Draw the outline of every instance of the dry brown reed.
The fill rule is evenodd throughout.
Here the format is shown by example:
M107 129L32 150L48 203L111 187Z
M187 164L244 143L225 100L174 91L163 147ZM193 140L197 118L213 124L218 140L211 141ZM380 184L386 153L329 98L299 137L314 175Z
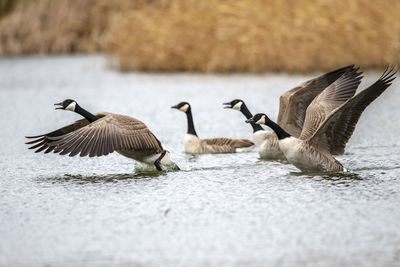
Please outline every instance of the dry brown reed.
M17 3L17 0L0 0L0 18L10 13L14 8Z
M273 0L183 0L159 1L155 0L139 7L125 8L113 25L108 36L107 51L118 59L120 70L185 71L220 72L245 71L257 72L269 70L307 71L317 69L329 69L351 63L366 67L381 67L390 63L398 63L400 58L400 1L392 0L382 0L378 2L372 2L368 0L339 1L323 0L283 0L279 1Z
M290 71L303 71L329 69L347 64L354 63L363 67L382 67L391 63L399 63L400 55L400 0L381 0L375 3L368 0L339 1L323 0L152 0L121 1L117 0L39 0L31 1L19 0L20 4L15 6L12 12L0 19L0 54L57 53L105 51L117 60L119 69L124 70L226 72L237 71L248 71L253 72L285 70Z
M0 20L0 54L7 54L52 53L59 53L82 52L98 51L102 48L104 32L109 18L108 13L103 9L111 10L107 4L113 1L79 0L50 0L22 1L20 0L12 12ZM106 16L100 17L105 14Z

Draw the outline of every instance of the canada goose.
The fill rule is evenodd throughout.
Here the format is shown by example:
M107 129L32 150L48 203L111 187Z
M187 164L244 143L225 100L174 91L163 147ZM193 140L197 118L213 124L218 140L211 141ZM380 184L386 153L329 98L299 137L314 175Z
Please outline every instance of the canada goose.
M335 172L344 171L343 165L332 156L334 154L343 154L346 144L350 138L361 115L365 108L388 88L395 77L396 71L392 68L388 68L376 82L366 89L354 96L352 88L357 87L360 81L353 76L346 73L314 99L307 109L306 116L303 129L299 138L293 137L277 124L269 119L265 114L259 113L246 121L267 125L274 130L279 140L279 145L287 159L291 163L301 170L307 171L311 170L322 171L330 171ZM342 103L337 106L337 102Z
M199 139L194 127L193 119L190 104L186 102L183 102L171 107L179 110L187 114L188 130L184 140L185 153L192 154L219 153L233 153L238 152L238 149L243 148L248 148L254 145L254 143L248 140L242 139L217 138L209 139Z
M80 154L81 157L86 156L90 157L107 155L112 152L116 151L122 155L150 165L154 164L157 170L162 170L162 165L169 169L178 169L178 166L170 159L169 152L163 149L162 144L152 132L147 127L144 123L134 118L122 115L104 112L93 114L80 107L76 101L68 99L60 103L54 104L60 109L72 111L81 115L85 118L47 134L26 137L36 139L25 144L35 144L28 149L36 149L36 153L45 150L44 153L48 153L52 151L61 155L69 154L70 157Z
M305 113L306 109L311 102L319 93L336 80L347 71L354 69L354 65L350 65L330 72L313 79L309 80L294 88L285 92L280 98L280 105L278 117L278 124L284 129L296 137L300 135L305 117ZM287 160L279 147L277 136L272 132L265 131L260 125L254 123L250 123L253 129L253 141L261 158ZM252 118L252 114L247 107L244 101L240 99L236 99L234 100L223 104L226 109L228 108L239 111L248 119Z

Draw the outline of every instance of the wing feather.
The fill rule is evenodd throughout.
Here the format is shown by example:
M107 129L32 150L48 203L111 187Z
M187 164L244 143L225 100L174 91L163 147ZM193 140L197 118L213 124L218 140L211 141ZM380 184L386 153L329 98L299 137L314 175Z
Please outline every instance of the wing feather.
M361 82L361 72L358 72L358 68L349 70L338 79L321 92L311 103L308 107L306 111L306 115L302 131L299 138L305 140L314 134L318 127L333 110L342 104L348 99L354 95L358 87Z
M97 134L96 133L95 131L93 134L96 134L92 136L94 140L93 141L91 144L91 146L89 148L89 157L93 157L96 156L97 152L96 149L99 142L99 134L98 132L100 131L97 131Z
M386 90L390 86L392 81L396 78L397 71L393 68L387 68L380 78L373 84L355 96L354 96L332 112L320 126L316 132L309 138L308 142L322 150L328 151L332 154L343 154L347 143L354 131L356 125L361 115L368 105L370 104Z
M161 143L151 132L144 123L136 119L126 116L108 113L106 116L72 132L60 136L50 137L51 141L48 145L55 146L55 151L61 151L61 154L69 154L69 156L74 156L80 153L80 157L89 155L89 157L106 155L116 150L125 151L133 150L136 151L143 151L155 153L160 153L163 149Z
M282 94L280 98L280 105L277 123L292 135L296 137L300 136L306 115L306 109L315 97L347 71L354 69L354 65L350 65L333 71L307 81L300 85Z
M44 150L45 150L44 153L48 153L55 150L54 144L53 146L49 146L49 143L53 141L52 137L53 138L63 135L67 134L83 127L89 124L89 121L85 119L80 119L82 120L78 120L73 123L63 127L51 132L45 134L34 136L26 136L26 138L31 139L36 139L25 143L28 144L34 144L39 142L43 144L34 152L36 153L40 152ZM95 115L99 118L103 117L107 114L105 113L98 113ZM38 147L33 147L29 147L29 149L33 149ZM54 153L60 152L59 150Z
M91 144L93 143L95 138L94 139L95 134L94 136L90 136L85 140L85 144L82 148L82 150L80 154L80 157L83 157L89 155L90 151Z
M85 142L84 142L86 138L86 136L81 136L83 137L80 137L78 142L76 144L71 151L72 152L68 155L71 157L76 155L80 153L83 145L84 145Z
M45 154L49 153L53 151L55 147L53 147L49 146L44 152Z

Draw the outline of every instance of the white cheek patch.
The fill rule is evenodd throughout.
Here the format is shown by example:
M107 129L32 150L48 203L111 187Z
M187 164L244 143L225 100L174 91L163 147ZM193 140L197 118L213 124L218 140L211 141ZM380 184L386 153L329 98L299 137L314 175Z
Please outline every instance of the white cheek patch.
M232 108L232 109L236 110L240 110L241 106L242 106L243 102L239 102L235 104Z
M181 108L179 108L181 111L186 112L188 110L189 106L188 104L184 104Z
M75 111L76 103L77 102L73 102L69 104L65 109L65 110L74 111Z
M260 118L256 123L257 124L264 124L265 122L265 117L264 116Z
M171 164L172 162L171 157L170 159L170 154L171 153L167 152L166 153L162 159L161 158L161 163L167 165Z

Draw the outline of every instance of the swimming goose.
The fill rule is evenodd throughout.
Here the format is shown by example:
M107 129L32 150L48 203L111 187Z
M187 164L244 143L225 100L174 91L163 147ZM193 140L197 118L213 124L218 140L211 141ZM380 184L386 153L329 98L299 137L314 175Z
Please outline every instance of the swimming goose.
M57 104L57 109L73 111L81 115L85 118L47 134L26 137L34 140L25 144L35 144L28 149L36 149L36 153L44 150L44 153L54 152L63 155L69 154L70 157L80 154L81 157L86 156L90 157L107 155L115 151L126 157L134 159L140 162L155 166L160 171L164 165L167 169L178 169L178 166L170 159L169 152L163 149L162 144L152 132L147 127L144 123L134 118L122 115L104 112L93 114L80 107L76 101L69 99Z
M336 80L347 71L354 69L354 65L350 65L330 72L313 79L309 80L294 88L285 92L280 98L280 105L278 117L278 123L283 128L296 137L300 135L304 120L306 109L311 102L319 93ZM250 123L253 129L253 141L261 158L270 159L277 159L284 160L286 159L279 147L278 140L275 133L266 131L259 125L254 123ZM240 99L236 99L234 100L223 104L224 108L228 108L239 111L248 119L252 118L252 114L247 107L244 101Z
M265 114L260 113L245 121L268 125L276 134L279 140L279 146L289 162L301 170L306 171L324 171L339 172L344 171L343 165L332 156L334 154L343 154L346 144L352 135L356 125L362 113L366 107L387 89L395 78L396 71L392 68L388 68L376 82L366 89L354 96L348 97L352 92L351 87L358 86L359 79L350 76L346 73L314 99L306 111L306 116L303 129L299 138L292 136L276 123L270 120ZM336 102L342 103L337 107Z
M248 140L242 139L217 138L209 139L200 139L197 134L194 127L193 119L190 104L187 102L183 102L171 107L179 110L183 112L187 115L188 129L187 133L184 139L185 152L189 154L199 154L212 153L212 154L219 153L233 153L238 152L239 149L248 148L254 145L254 143Z

